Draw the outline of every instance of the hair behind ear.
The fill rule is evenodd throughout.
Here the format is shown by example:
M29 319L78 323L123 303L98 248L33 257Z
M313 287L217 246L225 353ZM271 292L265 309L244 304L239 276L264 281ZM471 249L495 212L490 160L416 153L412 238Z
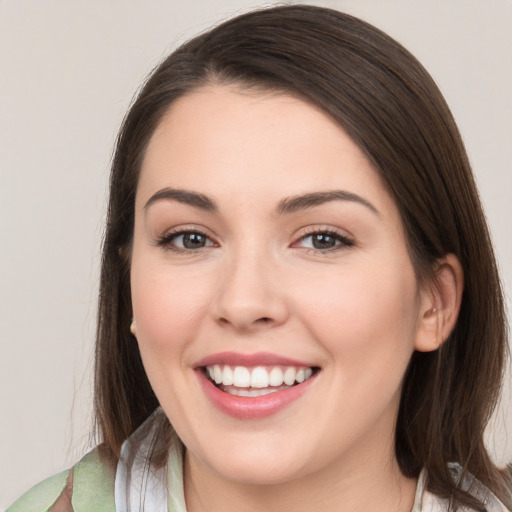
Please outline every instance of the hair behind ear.
M491 266L490 278L492 284L496 285L495 294L488 293L491 288L488 282L481 290L490 297L485 310L474 313L473 293L465 291L463 266L455 255L449 254L434 263L432 277L422 292L422 316L414 353L407 370L397 422L395 452L404 473L416 477L420 469L427 468L429 490L442 497L454 499L456 503L465 503L480 511L482 504L462 489L449 470L449 463L458 462L463 468L462 478L468 472L494 491L509 508L512 502L510 469L499 471L490 458L484 443L484 431L499 395L504 368L506 349L506 331L502 301L496 269ZM482 322L485 312L489 323ZM469 276L475 279L473 270ZM475 284L470 283L470 292Z

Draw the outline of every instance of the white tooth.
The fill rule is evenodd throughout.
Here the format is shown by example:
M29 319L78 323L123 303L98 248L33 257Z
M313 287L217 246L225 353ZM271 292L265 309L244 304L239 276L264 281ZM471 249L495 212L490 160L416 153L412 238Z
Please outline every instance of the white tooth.
M265 368L261 367L257 367L252 370L251 379L251 388L264 388L268 387L269 383L269 377L268 373Z
M246 367L238 366L234 368L233 379L233 385L240 388L245 387L250 387L251 376L249 371Z
M253 389L249 390L249 396L254 397L267 395L276 392L277 390L269 388L264 388L266 389Z
M222 381L223 385L232 385L233 383L233 372L230 366L226 365L227 366L224 366L222 377Z
M312 376L313 372L314 371L310 368L307 368L305 371L305 378L306 380L310 378Z
M269 375L269 382L270 386L281 386L283 383L284 379L283 372L280 367L273 367Z
M257 397L266 395L280 391L291 387L284 385L277 388L273 388L269 387L260 389L254 388L237 388L233 386L227 386L223 391L231 395L246 397Z
M289 367L285 370L284 375L284 382L285 384L290 386L294 384L296 375L296 371L294 367Z
M300 383L304 382L305 378L305 370L302 368L297 371L295 379L298 383Z
M220 384L222 381L222 370L219 365L214 365L213 369L214 373L214 379L217 384Z
M211 380L214 380L214 371L212 366L208 366L207 369L209 376Z

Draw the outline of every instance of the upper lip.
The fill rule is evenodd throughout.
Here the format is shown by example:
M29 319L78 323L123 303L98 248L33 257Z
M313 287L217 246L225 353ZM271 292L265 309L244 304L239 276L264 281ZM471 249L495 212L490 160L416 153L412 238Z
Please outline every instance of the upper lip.
M192 365L197 368L214 365L225 365L251 367L258 366L283 366L310 367L316 366L310 363L266 352L261 352L248 354L233 352L221 352L204 357Z

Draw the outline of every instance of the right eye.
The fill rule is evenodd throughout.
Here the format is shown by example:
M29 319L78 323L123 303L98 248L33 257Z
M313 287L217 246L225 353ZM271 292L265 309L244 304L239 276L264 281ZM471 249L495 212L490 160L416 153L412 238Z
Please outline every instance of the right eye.
M214 242L205 234L201 232L193 230L183 230L169 233L158 240L158 246L159 246L180 252L181 251L186 251L186 252L199 250L208 247L213 246Z

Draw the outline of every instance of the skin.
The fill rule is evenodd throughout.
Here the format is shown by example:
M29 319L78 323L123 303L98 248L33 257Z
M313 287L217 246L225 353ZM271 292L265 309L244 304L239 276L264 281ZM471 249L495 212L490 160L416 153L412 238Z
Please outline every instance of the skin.
M131 279L135 331L148 377L163 408L187 448L185 460L185 492L188 510L276 510L379 510L406 511L412 508L416 482L402 476L394 456L394 428L403 376L413 350L435 350L455 322L462 277L453 257L440 262L439 290L420 291L406 246L402 223L395 203L366 156L338 125L316 108L290 95L239 90L233 86L206 86L175 101L150 140L137 189ZM321 369L305 395L269 417L247 420L233 418L215 408L200 387L194 365L203 357L227 351L249 354L261 351L301 360ZM360 197L363 201L338 199L285 213L275 211L285 198L338 189ZM150 198L169 188L202 194L216 203L217 212L171 198ZM205 247L183 251L180 231L203 232ZM330 250L313 248L312 231L334 232L335 244Z

